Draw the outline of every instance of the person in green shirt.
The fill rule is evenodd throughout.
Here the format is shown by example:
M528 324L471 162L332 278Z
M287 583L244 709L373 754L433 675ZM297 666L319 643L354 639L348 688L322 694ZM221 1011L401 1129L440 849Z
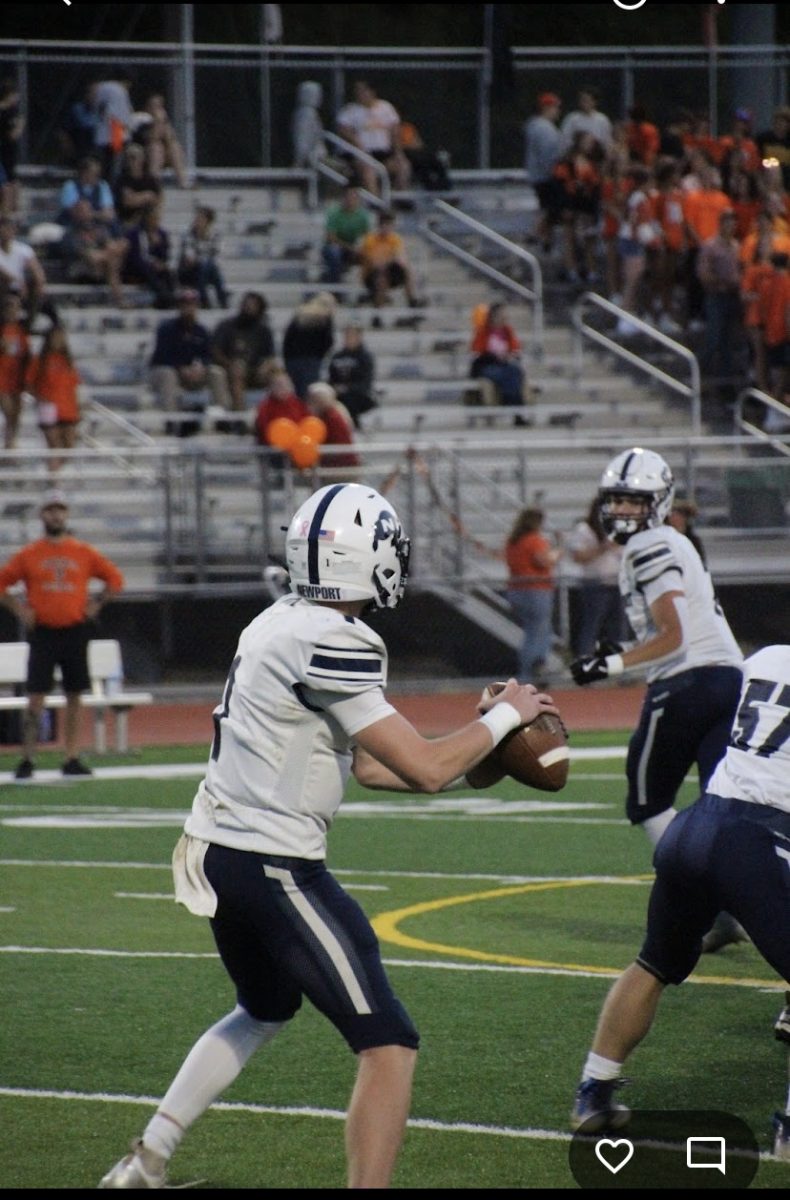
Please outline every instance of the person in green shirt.
M329 208L326 216L325 241L322 250L324 269L323 282L332 284L341 282L343 274L353 264L358 261L357 246L363 236L369 232L372 224L370 214L362 205L358 189L352 184L345 189L341 201Z

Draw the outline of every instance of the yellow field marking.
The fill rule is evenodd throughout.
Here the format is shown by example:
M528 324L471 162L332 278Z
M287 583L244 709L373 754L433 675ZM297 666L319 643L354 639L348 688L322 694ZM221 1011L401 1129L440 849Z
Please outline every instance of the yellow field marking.
M375 916L371 920L375 932L382 941L402 947L479 961L515 966L564 970L606 975L619 973L623 968L541 960L448 945L411 936L400 929L401 922L407 919L459 905L542 891L593 886L608 886L614 881L576 880L564 880L505 887L422 902ZM736 986L777 987L777 980L692 975L687 982ZM653 881L653 873L623 877L621 882L627 884L643 881Z

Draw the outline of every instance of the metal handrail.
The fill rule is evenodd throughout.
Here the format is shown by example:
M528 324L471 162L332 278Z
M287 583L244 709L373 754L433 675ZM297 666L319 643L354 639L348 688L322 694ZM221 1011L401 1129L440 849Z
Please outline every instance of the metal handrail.
M741 430L785 455L790 457L790 406L762 391L756 388L747 388L740 392L736 400L734 415L735 428ZM744 417L744 405L748 399L757 400L768 409L777 412L787 420L787 431L782 433L766 431Z
M489 241L502 247L529 267L531 275L532 288L516 281L441 235L432 227L430 215L422 220L419 227L423 235L434 244L439 246L501 285L509 289L532 305L532 326L530 340L530 355L533 360L540 359L543 351L544 313L542 267L537 257L475 218L470 217L459 209L443 200L435 199L433 203L433 213L440 212L445 214Z
M690 401L692 432L695 436L701 435L701 376L697 356L685 346L657 330L652 325L596 293L585 292L572 308L571 316L574 333L574 347L579 375L583 372L584 337L602 346L641 371L664 384ZM690 383L686 384L670 375L644 358L627 349L611 337L584 323L583 310L588 303L632 325L641 333L679 356L689 367Z
M392 191L389 175L386 168L381 162L352 143L330 131L324 129L322 136L340 149L342 153L347 154L373 168L380 180L381 192L380 197L363 188L359 189L361 194L371 203L378 207L389 210L392 202ZM321 160L316 158L312 161L317 170L321 170Z

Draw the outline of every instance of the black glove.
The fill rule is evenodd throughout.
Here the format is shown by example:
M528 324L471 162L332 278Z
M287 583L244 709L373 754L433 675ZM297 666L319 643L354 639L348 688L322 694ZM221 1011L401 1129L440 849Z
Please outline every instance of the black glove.
M569 668L574 680L578 685L583 686L609 677L606 662L607 654L593 654L580 657L572 662Z

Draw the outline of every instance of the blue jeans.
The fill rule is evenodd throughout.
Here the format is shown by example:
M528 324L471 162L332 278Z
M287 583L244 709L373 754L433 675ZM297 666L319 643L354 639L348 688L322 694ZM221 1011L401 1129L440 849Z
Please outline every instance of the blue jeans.
M502 362L485 364L479 368L479 375L492 381L499 390L503 405L517 407L523 405L523 373L521 368L515 363Z
M525 588L508 590L507 598L523 630L523 639L518 658L518 678L520 683L534 683L537 666L547 660L551 648L553 600L554 594L552 589Z

